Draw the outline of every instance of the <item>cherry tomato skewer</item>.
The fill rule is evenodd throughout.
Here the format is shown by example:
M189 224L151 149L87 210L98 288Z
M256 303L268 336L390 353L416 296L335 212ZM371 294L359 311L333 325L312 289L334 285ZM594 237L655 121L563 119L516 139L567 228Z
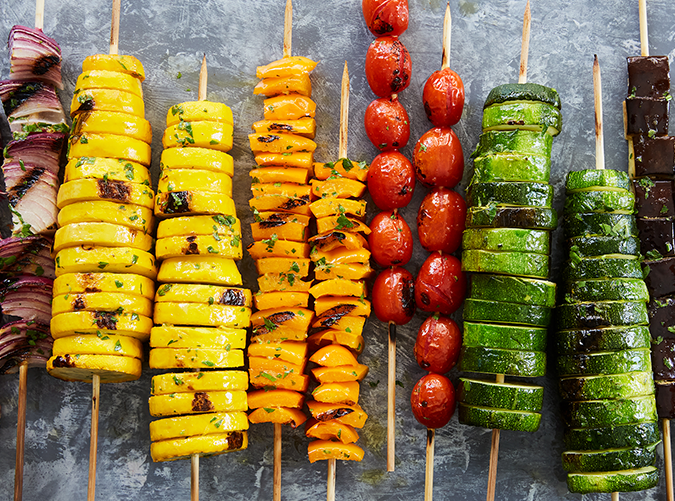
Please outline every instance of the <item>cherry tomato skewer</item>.
M467 210L466 203L462 197L454 191L444 187L437 187L428 193L420 204L417 217L418 236L421 244L428 252L439 251L450 254L456 251L461 245Z
M384 211L375 216L371 222L370 226L371 232L368 238L368 241L373 258L378 265L385 267L398 266L402 266L408 263L412 256L413 240L411 230L403 218L398 214L396 209L393 211Z
M392 94L391 96L383 97L372 101L367 108L364 115L364 124L367 135L373 144L381 151L388 151L397 150L406 146L408 142L410 134L409 116L403 105L399 102L397 94Z
M390 210L405 207L411 200L414 192L415 180L415 173L412 163L403 155L396 151L382 152L372 161L367 178L368 189L376 206L382 210Z
M362 0L362 9L365 21L372 34L376 36L388 35L397 36L403 33L408 28L408 4L407 0Z
M376 39L370 45L367 52L365 66L366 78L373 93L380 97L385 97L399 92L407 88L411 81L412 66L410 56L406 46L395 36L384 36Z

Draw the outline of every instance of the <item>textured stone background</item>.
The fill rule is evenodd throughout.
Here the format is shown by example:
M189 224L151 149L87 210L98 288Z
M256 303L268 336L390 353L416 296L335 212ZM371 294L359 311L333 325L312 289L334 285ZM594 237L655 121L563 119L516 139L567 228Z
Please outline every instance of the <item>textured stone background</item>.
M123 1L119 52L135 55L145 64L146 118L154 125L153 170L156 182L165 114L174 103L195 99L201 55L206 52L209 68L209 100L224 102L233 108L235 123L236 201L245 230L244 241L249 244L248 170L253 163L246 136L252 123L262 116L262 99L252 95L256 66L281 57L284 0L127 0ZM537 0L533 2L529 80L558 88L562 99L565 123L562 134L554 141L552 182L557 188L555 208L562 209L562 184L567 171L594 166L592 56L598 54L603 73L606 160L608 167L626 170L627 146L623 138L621 103L626 94L625 57L639 53L637 0ZM386 338L384 326L373 318L367 326L365 350L360 360L372 368L362 387L362 404L370 416L359 443L367 450L363 463L340 462L337 474L337 497L344 500L381 499L403 500L423 498L425 431L412 417L408 398L415 381L423 375L411 354L417 329L427 315L420 314L399 331L397 413L397 469L386 473ZM295 0L293 53L321 61L312 77L318 110L317 159L327 161L337 157L340 75L346 58L351 73L350 157L370 161L377 154L361 127L364 110L373 97L363 71L366 49L373 38L364 25L359 0ZM76 501L86 499L90 411L90 385L55 380L39 369L29 371L24 500ZM147 400L153 371L147 370L137 382L101 387L97 498L106 501L127 500L189 499L190 462L153 463L149 456ZM524 0L451 0L453 27L451 66L463 78L467 95L464 117L455 128L468 158L479 136L482 104L489 90L498 84L517 81ZM560 461L562 431L555 375L549 370L541 429L535 433L502 432L496 498L504 500L580 500L583 496L568 494ZM485 498L491 431L458 424L456 417L436 434L435 499L479 500ZM89 55L108 51L110 0L46 0L45 32L57 40L63 51L64 106L67 110L82 60ZM272 499L272 425L254 425L247 451L201 460L201 499ZM422 87L429 74L440 67L442 22L445 2L441 0L410 0L410 27L402 37L413 58L413 82L400 98L412 119L411 143L402 152L409 155L415 140L430 127L422 109ZM326 467L323 462L310 465L306 458L307 441L300 430L283 429L283 499L291 500L324 498ZM0 500L12 498L18 377L14 374L0 377ZM670 0L648 1L652 54L675 56L675 3ZM0 40L6 40L11 25L34 23L32 1L4 0L0 4ZM665 499L665 480L649 492L620 495L625 500ZM412 228L425 189L419 185L411 205L402 211ZM247 257L241 263L247 286L255 285L254 263ZM427 255L419 245L408 268L415 274ZM558 231L554 259L554 279L559 273L562 255ZM468 160L460 189L466 187L473 169ZM8 59L0 59L0 77L8 75ZM584 500L609 499L609 495L587 495ZM661 448L657 465L663 464Z

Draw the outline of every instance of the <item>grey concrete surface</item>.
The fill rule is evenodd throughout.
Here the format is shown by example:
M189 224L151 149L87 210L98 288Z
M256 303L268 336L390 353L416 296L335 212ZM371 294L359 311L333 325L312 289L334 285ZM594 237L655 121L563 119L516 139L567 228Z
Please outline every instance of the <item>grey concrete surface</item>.
M209 69L208 99L226 103L233 109L235 120L235 196L246 243L250 243L249 170L254 163L246 135L262 114L262 99L252 95L256 66L281 57L284 0L123 0L119 52L137 56L145 66L146 117L154 128L152 171L156 183L165 115L171 105L196 98L200 57L206 52ZM592 59L597 53L603 74L606 159L608 167L626 170L627 149L622 130L622 102L626 94L626 57L639 54L638 0L533 0L528 80L557 88L563 101L564 127L554 142L552 183L556 186L555 208L562 209L562 188L566 172L594 166ZM397 470L386 473L386 328L374 318L369 319L365 336L367 345L360 361L371 367L362 387L362 405L370 416L359 441L367 453L362 463L340 462L337 469L337 498L343 500L404 500L424 498L425 432L410 412L409 396L415 381L425 373L416 364L412 351L418 327L427 315L418 313L409 325L399 328L397 408ZM374 98L364 76L365 53L372 37L365 27L358 0L294 0L293 53L321 61L312 75L313 97L318 104L317 159L326 161L337 158L341 69L346 59L349 64L351 83L349 157L370 161L377 153L365 135L362 124L365 107ZM90 412L90 385L55 380L40 369L29 371L24 500L76 501L86 499ZM146 369L138 382L102 386L96 499L109 501L189 499L190 462L153 463L149 456L148 405L152 370ZM467 159L461 191L466 187L473 170L468 158L479 136L482 104L489 90L498 84L517 81L524 0L450 0L453 22L451 66L464 80L467 97L463 120L455 127ZM541 380L546 388L542 425L537 433L502 432L497 481L497 500L609 500L609 495L575 495L568 493L560 461L562 429L555 375L552 370ZM437 433L434 495L437 500L476 500L485 499L491 431L460 425L456 417ZM57 40L63 51L64 106L68 109L75 82L85 56L108 51L110 0L46 0L45 32ZM253 425L246 451L201 460L201 499L272 499L272 425ZM422 108L422 89L427 76L440 67L442 22L445 0L410 0L410 28L400 37L411 53L414 79L400 97L412 120L411 142L402 152L410 156L416 139L430 127ZM326 464L306 461L307 440L301 431L283 428L283 500L324 499L326 487ZM13 488L18 376L0 376L0 500L12 499ZM675 57L675 1L648 0L651 52ZM12 24L33 24L34 3L26 0L0 1L0 40L6 40ZM666 500L664 478L657 488L645 492L620 495L622 500ZM425 189L418 184L412 203L401 212L412 228ZM246 286L255 287L255 269L250 257L240 262ZM555 239L553 278L559 277L562 252L559 230ZM415 256L407 268L415 274L427 255L416 240ZM0 56L0 78L8 75L8 58ZM659 447L657 466L663 466L663 452Z

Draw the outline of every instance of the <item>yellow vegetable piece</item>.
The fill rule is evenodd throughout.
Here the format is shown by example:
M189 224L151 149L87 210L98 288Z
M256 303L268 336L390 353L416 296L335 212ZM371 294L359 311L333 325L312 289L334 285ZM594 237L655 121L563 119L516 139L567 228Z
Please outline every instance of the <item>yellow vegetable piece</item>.
M274 235L272 238L263 240L258 242L254 242L247 247L249 254L254 260L269 257L292 257L305 258L309 257L310 250L310 246L306 243L275 239Z
M204 456L213 456L229 452L246 449L248 445L248 437L246 431L234 431L225 433L196 436L184 438L178 438L153 442L151 444L151 456L154 462L169 461L184 459L188 459L195 455Z
M127 136L148 144L152 143L152 131L150 123L144 118L126 113L106 111L93 111L89 112L82 112L74 117L71 129L71 135L81 138L83 134L109 134Z
M53 355L60 355L64 356L68 354L72 356L78 354L103 355L123 356L143 359L143 347L142 342L135 338L124 336L113 336L101 334L102 335L78 335L63 337L54 340L53 350Z
M89 157L101 157L136 162L149 168L151 160L151 150L149 144L135 138L120 135L105 133L87 133L89 132L71 136L68 144L67 157L69 161L74 158Z
M341 178L336 178L323 181L314 179L310 180L313 194L318 198L346 198L353 197L358 198L362 196L366 188L365 184L356 180Z
M250 321L251 309L247 307L233 306L213 304L170 302L155 303L154 318L156 324L194 325L199 326L221 326L237 328L243 328L248 327Z
M135 94L121 90L115 89L86 89L79 93L74 95L71 101L70 116L73 117L80 113L92 111L100 111L123 112L143 118L145 113L145 106L142 98Z
M365 162L357 162L346 159L339 159L338 161L325 163L314 163L314 176L320 180L326 180L330 177L334 176L361 181L362 182L366 181L369 168L368 164Z
M186 191L200 190L224 194L231 198L232 196L232 178L227 173L215 172L207 170L193 169L164 169L163 174L159 179L157 192Z
M157 417L187 414L193 414L209 412L226 412L243 411L247 410L247 404L246 391L229 391L193 392L181 392L170 394L154 395L149 398L150 415Z
M233 177L234 169L233 159L229 154L216 150L208 148L199 148L194 146L188 149L178 148L172 148L163 150L161 157L160 168L165 169L202 169L211 171L224 173Z
M364 454L363 449L352 443L343 443L326 440L314 440L308 446L308 458L311 463L321 460L336 459L362 461Z
M264 212L257 215L256 222L251 224L252 237L255 241L274 238L274 235L281 239L303 242L307 241L309 217L301 215L288 213L284 213Z
M358 364L357 360L350 350L338 344L333 344L321 348L314 353L308 360L321 366L328 367L333 367L350 365L352 366Z
M317 251L312 251L311 258L317 265L317 269L330 268L330 265L343 264L364 263L368 263L370 258L370 251L363 248L355 250L351 250L344 248L339 248L327 252Z
M152 300L155 295L154 281L144 276L125 273L126 274L104 273L70 273L63 274L56 278L53 283L53 296L82 293L111 292L140 295Z
M207 435L209 434L248 430L249 424L246 413L241 411L227 412L200 414L161 419L153 421L149 424L151 441L157 441L178 438Z
M212 235L214 234L227 236L230 238L235 235L241 236L241 225L240 220L233 216L213 215L205 215L201 216L182 216L169 218L160 221L157 227L157 239L180 236L201 235Z
M345 382L352 381L360 381L368 374L368 366L361 364L356 364L354 365L349 365L333 367L318 367L311 370L313 375L318 382L323 383ZM353 426L357 426L351 422L346 422ZM312 412L313 415L319 419L319 417Z
M282 195L291 198L305 198L309 199L311 192L311 187L308 185L304 185L289 183L276 183L256 183L252 184L251 189L253 196L256 197L268 195Z
M237 349L224 350L217 349L195 348L171 348L154 348L150 350L149 361L149 367L153 369L163 369L186 368L200 369L207 368L218 368L223 369L241 367L244 365L244 354L243 350Z
M360 297L368 295L365 281L354 281L346 279L331 279L318 282L308 291L316 298L319 298L323 296L351 296Z
M154 257L151 253L137 249L126 247L89 247L82 246L65 248L56 254L56 276L68 273L82 273L103 271L113 273L130 273L137 274L154 279L157 273Z
M369 317L371 310L371 305L368 300L351 296L336 296L325 296L315 299L314 304L315 313L318 317L325 313L332 313L340 311L347 311L349 315Z
M148 340L153 323L151 318L133 313L122 313L81 311L64 313L53 316L50 323L50 332L54 339L77 334L106 335L116 335L132 337L144 341Z
M286 212L308 216L311 214L309 206L310 202L309 195L299 198L272 194L270 195L264 195L253 198L249 200L249 206L253 212Z
M344 444L350 444L356 442L359 438L354 428L350 426L332 421L324 422L319 422L312 418L307 424L305 432L307 437L316 438L323 441L336 440Z
M148 251L151 249L153 241L151 236L139 230L123 226L110 223L88 222L76 223L67 225L57 230L54 236L54 241L53 252L58 252L63 248L81 245L92 245L114 247L130 247Z
M255 298L255 307L260 310L275 308L296 307L308 307L309 301L309 292L285 292L269 292L256 294Z
M337 404L356 405L358 401L360 386L358 382L354 381L346 381L348 382L328 383L323 383L313 390L312 397L318 402Z
M274 133L254 133L248 135L250 147L254 154L258 152L272 152L276 153L297 152L305 151L312 152L316 150L316 143L312 140L302 136L292 134Z
M278 78L286 76L303 74L311 72L315 68L318 63L313 61L308 58L300 56L288 56L272 62L264 66L258 66L256 69L256 78L265 78L274 77Z
M292 273L301 278L307 277L309 272L309 267L310 259L282 258L277 258L271 257L269 258L259 259L255 262L258 274L263 275L269 273Z
M164 148L185 147L190 147L209 148L224 152L231 151L233 144L233 127L231 124L222 122L198 121L188 122L182 121L177 124L169 126L165 129L162 142Z
M266 422L282 424L287 424L291 426L291 428L296 428L307 420L307 416L300 410L295 408L281 407L264 407L253 410L249 415L248 418L251 423L264 423ZM286 391L284 390L271 390L274 391Z
M94 201L89 201L72 203L64 207L59 211L58 220L59 226L63 227L70 224L89 222L98 222L111 223L125 226L142 231L146 233L153 227L154 219L152 209L143 206L98 200Z
M305 364L308 351L307 343L303 342L287 341L276 343L253 343L250 345L247 353L249 357L260 357L270 359L275 359L289 362L292 364L301 365ZM284 405L290 407L290 405Z
M142 98L143 96L141 81L138 77L116 71L113 71L101 69L86 71L80 74L76 82L74 94L79 95L83 90L92 89L116 89L132 93Z
M162 262L160 268L157 278L158 282L169 283L173 282L188 283L201 283L219 285L226 285L233 286L242 285L242 278L236 265L234 260L213 255L207 256L185 256L167 259Z
M307 169L308 171L312 168L313 160L313 152L291 152L285 153L263 152L259 152L254 158L257 165L262 166L281 166Z
M362 428L368 416L358 404L352 406L348 406L343 404L330 404L314 401L308 401L307 405L313 417L319 421L325 421L332 420L358 428Z
M91 383L94 374L99 375L101 383L116 383L137 380L141 374L141 360L137 358L111 355L68 354L64 355L54 355L47 362L46 368L49 374L54 377L67 381L78 381Z
M240 236L236 235L231 237L222 236L217 235L197 235L162 238L156 241L156 249L155 254L157 259L162 260L168 258L186 255L203 255L216 254L222 257L238 260L242 259L243 255L243 251Z
M235 306L245 306L250 307L252 303L251 296L251 291L248 289L199 284L173 284L169 283L158 287L155 302L187 302L217 304Z
M192 191L177 191L158 194L155 200L155 215L159 217L164 217L175 214L190 215L210 214L213 215L227 215L236 216L236 210L234 202L231 198L218 193L194 190Z
M233 126L233 117L231 109L225 104L203 100L204 101L189 101L174 105L168 110L166 119L167 127L183 122L209 121L227 123Z
M148 317L152 316L153 306L152 300L145 297L134 294L129 294L113 292L90 292L74 294L70 293L54 295L52 302L52 315L57 315L61 313L76 311L100 311L134 313Z
M329 216L316 219L318 233L323 234L335 230L350 232L361 232L368 236L371 232L370 228L362 222L354 218L345 217L344 215L337 216Z
M268 292L280 291L299 292L307 292L312 285L311 281L306 282L301 280L299 276L293 273L267 273L258 277L258 283L259 291L263 293Z
M123 205L129 204L142 206L148 208L152 207L154 194L148 186L136 183L98 179L79 179L62 184L58 192L57 201L57 207L62 208L70 204L86 201L111 201Z
M374 273L368 262L364 264L352 263L350 264L332 264L329 266L324 266L315 270L316 278L318 280L325 280L337 278L343 278L353 280L360 280L368 278Z
M343 216L350 215L360 218L364 217L366 213L366 202L363 200L357 200L333 198L325 198L313 202L309 207L316 218L321 218L333 215Z
M253 95L263 95L268 97L272 97L280 94L297 93L306 96L311 96L311 82L307 73L299 74L282 77L270 77L262 79L254 88Z
M255 390L248 393L248 405L250 409L265 408L277 408L281 407L290 408L302 408L305 399L304 395L295 391L282 389L277 389L273 390Z
M88 57L83 61L82 68L83 73L94 70L103 70L123 73L139 79L142 82L145 78L143 66L139 60L133 56L128 55L108 54L97 54Z
M151 329L150 342L151 348L163 348L167 347L176 348L235 349L244 349L246 345L246 330L233 328L221 327L212 328L206 327L176 326L156 326ZM229 389L246 389L244 388L226 388Z
M64 182L85 178L92 178L122 181L129 181L150 186L150 176L148 168L138 163L122 159L118 159L98 157L75 157L70 159L65 168Z
M257 133L283 132L284 133L295 134L306 137L310 139L314 139L316 131L316 121L312 118L305 117L295 120L262 120L252 124L252 129Z
M199 392L203 391L244 390L248 390L248 376L247 372L238 370L228 370L226 371L210 371L194 372L166 373L157 375L152 378L151 387L151 393L154 395L194 391Z
M280 119L287 120L294 120L306 117L314 117L316 110L316 104L311 98L295 93L285 95L281 95L270 98L264 100L264 118L267 120L276 120Z

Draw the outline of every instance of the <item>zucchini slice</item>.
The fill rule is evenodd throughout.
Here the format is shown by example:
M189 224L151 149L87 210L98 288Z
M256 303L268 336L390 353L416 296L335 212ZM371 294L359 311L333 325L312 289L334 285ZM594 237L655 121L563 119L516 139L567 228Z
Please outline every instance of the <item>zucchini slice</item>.
M558 135L562 127L562 115L559 109L547 103L531 101L509 101L502 103L495 103L483 109L482 130L509 130L518 129L545 132L552 136Z
M659 470L653 466L647 466L641 468L607 472L579 473L572 473L568 474L567 481L568 489L574 493L591 493L602 492L606 493L615 492L625 492L645 490L656 486L659 482Z
M483 407L496 407L503 409L522 411L537 412L541 410L543 399L543 386L523 384L503 383L464 378L460 378L457 388L458 401L464 404Z
M641 371L647 371L651 372L652 367L651 362L650 353L648 348L641 348L629 350L606 352L597 352L583 353L559 356L557 359L557 372L560 377L608 374L620 374Z
M637 349L642 348L649 349L651 344L650 329L646 326L614 326L597 329L560 331L556 335L556 346L558 354L577 354L581 352L605 352Z
M516 181L543 183L548 183L550 176L551 161L549 156L541 155L522 154L515 152L494 152L475 158L474 163L474 174L472 178L472 183L480 183L500 181Z
M503 207L495 205L487 205L489 206L471 207L467 210L466 223L466 228L477 227L503 227L548 230L554 230L557 226L557 213L553 208L523 207Z
M622 191L590 190L571 193L565 199L564 212L583 213L593 212L630 214L634 213L635 197L630 191Z
M557 327L561 330L568 330L626 325L649 325L649 320L645 301L598 301L584 303L566 304L560 305L557 309Z
M612 427L590 428L575 428L566 430L563 438L566 450L594 450L614 448L633 447L644 446L656 442L660 439L660 434L658 423L653 421L639 423Z
M492 202L501 205L527 206L534 207L542 207L551 208L553 199L553 187L549 184L545 183L525 182L487 182L485 183L474 183L467 190L467 204L470 206L485 206Z
M467 298L480 299L492 301L512 302L550 307L555 307L556 284L548 281L529 278L504 275L476 274L471 274L468 281Z
M547 343L547 328L541 328L510 325L464 322L463 346L468 347L478 347L517 350L532 351L545 351Z
M508 430L534 432L538 430L541 419L541 414L532 412L490 408L491 407L480 407L467 405L460 402L458 406L458 417L460 423L473 426L478 426L490 429L504 429Z
M569 472L588 472L611 471L640 468L649 466L653 464L655 460L655 450L660 440L655 443L650 444L644 447L631 448L609 449L593 451L565 451L562 455L562 459L563 469Z
M537 83L521 83L503 84L496 87L491 90L486 99L484 106L485 108L497 103L501 103L511 101L539 101L553 106L559 110L561 107L561 102L558 93L555 89L538 84Z
M568 193L590 189L607 188L630 190L630 181L626 172L619 171L608 169L589 169L585 170L568 172L566 183L566 189Z
M548 326L551 316L551 309L543 306L481 300L469 298L465 300L463 316L465 321L527 325L537 327L544 327Z
M466 249L462 255L462 270L467 272L504 274L547 279L549 271L549 256L544 254L529 253L521 252L496 252L471 249Z
M623 399L654 394L654 385L652 373L647 371L638 371L629 373L617 374L603 374L590 376L561 378L559 382L561 397L566 400L616 399Z
M461 353L459 367L461 371L492 374L505 374L524 377L535 377L544 376L546 371L546 353L537 351L508 350L478 347L463 347Z

